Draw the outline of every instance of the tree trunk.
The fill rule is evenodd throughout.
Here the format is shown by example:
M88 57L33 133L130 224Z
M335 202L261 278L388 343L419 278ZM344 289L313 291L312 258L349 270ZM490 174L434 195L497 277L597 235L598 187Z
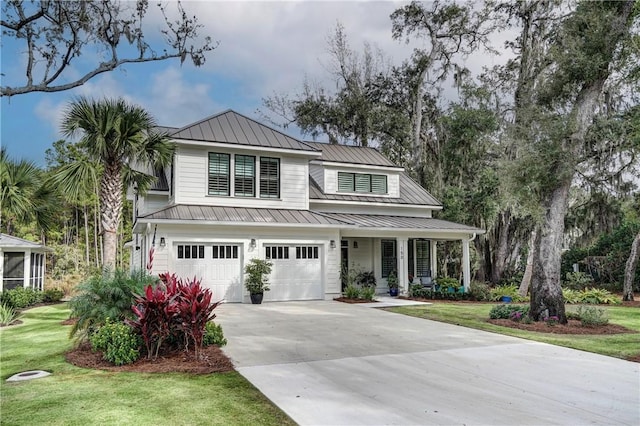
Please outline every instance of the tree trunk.
M84 226L85 242L86 265L89 266L90 264L90 253L89 240L88 217L88 206L85 204L83 207Z
M532 280L530 304L530 315L536 321L540 321L552 316L556 316L559 322L563 324L567 322L563 297L560 283L561 255L564 231L564 219L567 211L569 191L571 184L570 180L560 185L549 195L545 203L546 214L543 222L540 226L536 238L533 260Z
M117 162L106 164L101 181L100 190L100 200L101 222L103 233L103 267L108 268L113 270L116 266L117 240L117 233L122 211L123 202L122 198L121 165Z
M494 248L491 273L491 282L497 284L502 280L505 269L506 269L507 261L510 251L510 231L512 220L510 209L506 209L498 215L497 224L494 229Z
M635 272L640 256L640 231L636 236L632 244L630 254L628 259L626 263L625 272L625 276L623 288L623 301L634 301L633 288Z
M524 297L528 292L532 276L533 268L533 259L535 243L537 232L535 230L531 232L530 239L528 245L528 250L527 261L524 274L518 291L519 295Z

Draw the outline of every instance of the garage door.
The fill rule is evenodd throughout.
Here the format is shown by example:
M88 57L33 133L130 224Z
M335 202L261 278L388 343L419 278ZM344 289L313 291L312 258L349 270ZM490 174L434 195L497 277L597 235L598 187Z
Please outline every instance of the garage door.
M202 279L202 285L213 292L212 301L223 300L227 302L241 302L243 293L242 288L242 251L240 245L226 244L176 244L175 249L175 266L176 274L182 278L189 278L196 277Z
M273 263L272 272L270 276L271 290L265 293L265 301L311 300L323 298L322 250L320 246L306 245L285 246L279 245L266 245L264 249L266 259Z

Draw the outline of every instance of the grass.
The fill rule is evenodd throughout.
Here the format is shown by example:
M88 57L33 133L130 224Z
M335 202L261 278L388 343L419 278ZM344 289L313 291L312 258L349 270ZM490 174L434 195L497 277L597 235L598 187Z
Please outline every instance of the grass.
M0 329L0 357L2 361L0 373L0 412L2 424L21 425L43 424L52 425L119 424L154 425L191 425L195 424L220 425L246 424L267 425L296 424L237 372L208 375L119 373L79 368L69 364L64 359L64 353L73 345L68 337L70 326L62 326L61 322L70 314L65 304L25 310L21 318L24 324ZM41 379L7 384L6 379L16 373L35 369L50 371L53 375Z
M611 323L618 324L636 331L636 333L609 335L565 335L541 333L498 326L485 322L489 317L489 312L494 305L490 304L474 304L470 303L458 304L449 303L443 304L434 303L433 305L428 305L388 308L390 311L421 318L444 322L487 331L586 351L619 358L626 358L640 355L640 309L632 307L609 306L605 307L599 306L607 311ZM568 311L576 308L568 307Z

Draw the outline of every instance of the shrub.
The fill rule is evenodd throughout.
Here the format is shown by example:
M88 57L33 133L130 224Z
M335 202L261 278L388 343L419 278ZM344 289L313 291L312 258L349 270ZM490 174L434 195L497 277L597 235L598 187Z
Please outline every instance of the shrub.
M621 301L614 295L610 292L606 290L597 288L592 288L583 290L580 295L580 303L599 304L617 304Z
M363 287L361 291L361 298L367 300L373 301L374 300L375 292L375 287Z
M495 287L490 290L490 300L495 301L499 301L502 296L507 296L511 297L513 302L524 302L528 300L528 298L519 295L518 290L518 286L511 284L513 285L501 286Z
M457 279L448 277L438 277L435 281L437 285L439 285L441 289L447 289L448 287L452 287L457 289L460 285L459 281Z
M43 295L43 302L48 303L56 303L61 301L64 296L64 291L58 288L51 288L49 289L44 290Z
M570 304L576 304L581 302L581 292L571 289L567 288L563 288L562 290L565 303Z
M0 301L4 304L15 309L23 309L36 304L42 302L42 292L34 290L30 288L18 287L3 292Z
M98 351L103 353L103 358L116 366L133 363L139 358L141 342L140 337L127 325L121 322L115 323L107 319L104 325L100 326L96 331L90 335L89 340L94 351Z
M579 313L575 311L571 311L567 310L566 312L566 316L567 320L581 320L581 317Z
M9 325L19 317L19 313L14 309L10 306L9 306L4 303L0 303L0 326L5 326Z
M608 324L609 320L606 311L603 309L590 306L579 306L577 312L579 317L582 325L587 327L594 326L599 326Z
M203 346L217 345L219 347L225 346L227 343L227 339L224 337L222 327L212 321L208 321L206 325L203 340Z
M490 288L488 284L482 282L472 281L470 285L469 292L470 296L473 300L480 301L486 301L490 300L491 293Z
M521 318L527 317L529 314L529 306L505 304L500 305L495 305L491 310L489 315L491 319L512 319L512 314L515 312L521 312Z
M375 288L376 284L376 279L373 271L362 271L357 274L356 278L356 282L364 288L372 287Z
M593 278L589 275L585 273L581 272L569 272L565 274L566 279L562 284L569 289L574 290L581 290L585 289L588 285L593 285Z
M411 284L409 288L409 296L413 298L430 298L432 297L432 293L431 289L427 288L426 288L421 284Z
M142 293L145 285L155 282L155 278L148 275L143 271L131 273L119 270L113 272L106 271L102 274L93 276L78 286L78 295L72 298L70 302L71 316L78 319L71 331L71 335L75 336L79 332L83 332L79 337L84 338L84 332L91 332L95 328L105 323L106 319L110 318L117 322L133 316L131 309L134 299L134 294Z
M345 298L354 299L359 299L361 295L361 291L360 288L352 284L350 284L345 287L343 294Z
M246 276L245 285L246 289L252 294L258 294L270 290L268 283L268 277L271 272L273 264L265 260L253 258L245 267L245 272Z

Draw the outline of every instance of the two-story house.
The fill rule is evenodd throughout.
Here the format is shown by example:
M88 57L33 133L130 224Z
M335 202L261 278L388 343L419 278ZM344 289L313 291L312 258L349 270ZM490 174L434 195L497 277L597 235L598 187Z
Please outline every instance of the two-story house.
M409 277L437 277L437 241L456 240L462 243L463 284L468 288L470 280L469 243L482 229L432 218L432 211L443 208L439 202L409 177L403 168L395 165L375 149L301 141L235 112L227 111L177 129L167 129L177 148L171 167L159 173L155 188L144 196L135 196L132 268L145 268L149 263L149 251L153 246L152 273L171 271L183 277L199 277L213 292L214 298L232 302L247 302L248 294L244 288L244 267L250 258L267 259L274 264L270 280L271 291L265 293L265 301L330 299L341 294L341 268L346 267L375 272L379 293L387 290L386 279L392 271L397 274L401 291L408 290Z

